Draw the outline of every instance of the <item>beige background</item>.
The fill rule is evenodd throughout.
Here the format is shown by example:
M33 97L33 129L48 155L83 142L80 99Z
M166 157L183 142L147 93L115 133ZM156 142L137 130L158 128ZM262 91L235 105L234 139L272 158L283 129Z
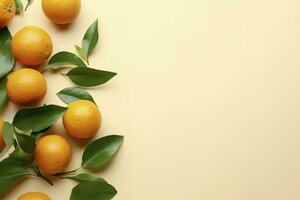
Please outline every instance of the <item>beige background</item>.
M91 90L102 110L104 121L99 137L110 133L123 133L126 137L125 143L117 157L110 165L99 173L120 190L115 200L286 200L300 200L300 166L300 56L300 0L294 0L150 0L83 0L81 15L75 23L68 27L58 27L50 23L43 15L39 0L35 0L23 19L17 16L9 28L13 33L24 25L39 25L50 33L55 45L54 51L67 50L73 51L73 44L79 44L86 29L98 17L100 21L101 42L91 58L91 63L98 68L115 71L120 74L107 85L95 90ZM55 200L67 200L75 182L60 180L52 187L37 179L30 179L21 183L2 199L13 200L26 191L39 191L47 193ZM47 73L49 91L44 102L62 104L54 94L72 84L60 75ZM83 146L73 142L75 155L71 164L70 169L79 165ZM10 105L2 117L7 120L12 119L14 106ZM54 127L53 132L65 135L60 122Z

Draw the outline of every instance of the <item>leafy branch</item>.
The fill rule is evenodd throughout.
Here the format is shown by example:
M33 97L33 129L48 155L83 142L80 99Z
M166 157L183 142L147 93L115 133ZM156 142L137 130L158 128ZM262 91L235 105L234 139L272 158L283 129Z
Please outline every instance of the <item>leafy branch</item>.
M89 144L83 152L81 166L78 168L70 171L57 174L53 177L46 176L35 164L34 152L37 140L60 119L67 109L67 107L52 105L45 105L37 107L20 109L15 115L12 123L4 122L3 129L3 136L5 147L0 154L3 155L13 148L13 150L6 159L0 161L0 195L4 193L23 178L32 176L41 178L52 186L52 178L66 179L70 179L80 182L73 189L69 200L110 200L117 194L117 190L105 180L90 171L92 168L98 168L103 166L114 158L123 143L124 137L119 135L111 135L100 138ZM56 71L65 68L71 68L68 72L63 75L69 79L79 87L69 87L60 91L57 95L64 103L68 104L71 102L79 100L88 100L95 103L93 97L85 90L80 87L95 87L106 83L114 77L117 73L91 68L89 65L89 58L96 46L99 40L98 25L98 19L88 29L83 38L81 47L75 46L77 54L65 51L59 52L52 56L46 64L45 70L50 69ZM7 28L0 29L0 60L1 64L0 73L0 113L7 104L8 100L6 93L6 86L7 76L14 67L15 61L11 53L11 35ZM23 12L23 3L19 0L15 0L17 13ZM28 0L25 10L30 6L33 0Z

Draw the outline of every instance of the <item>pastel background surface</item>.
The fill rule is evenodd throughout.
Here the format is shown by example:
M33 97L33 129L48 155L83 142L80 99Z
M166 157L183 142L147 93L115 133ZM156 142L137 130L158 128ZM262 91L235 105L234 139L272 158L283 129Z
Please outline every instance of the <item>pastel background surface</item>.
M107 85L90 91L94 96L102 111L104 122L98 136L114 133L123 133L127 139L115 160L106 168L99 173L120 191L114 200L180 200L184 199L197 200L300 200L300 168L300 61L299 57L300 37L300 0L185 0L112 0L82 0L82 12L77 21L68 27L59 27L50 23L41 11L40 0L34 0L33 4L25 14L23 20L18 16L9 27L13 34L24 25L39 25L51 34L54 44L54 52L65 50L73 51L73 44L79 44L86 29L95 19L99 17L101 37L100 44L90 59L94 67L119 72L118 76ZM75 181L57 180L52 188L38 179L30 179L21 183L5 196L3 200L14 200L23 193L29 191L39 191L47 193L55 200L67 200ZM54 94L71 84L67 79L57 74L46 73L49 90L44 102L63 105ZM69 168L73 168L79 165L83 146L70 139L74 147L74 158ZM2 117L7 120L12 119L15 107L11 104ZM60 121L51 131L66 136Z

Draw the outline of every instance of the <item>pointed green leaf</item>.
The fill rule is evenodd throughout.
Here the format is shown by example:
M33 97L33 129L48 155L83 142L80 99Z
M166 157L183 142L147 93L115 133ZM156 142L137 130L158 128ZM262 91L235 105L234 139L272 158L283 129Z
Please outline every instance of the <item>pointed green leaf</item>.
M72 82L80 86L89 87L91 87L101 85L107 82L111 79L116 75L116 73L107 71L98 70L91 68L74 68L67 73L66 76L69 77Z
M13 122L14 126L20 130L24 131L28 131L31 130L34 132L39 132L53 125L63 114L66 110L68 108L58 106L56 105L47 105L43 106L34 108L25 108L18 111L15 116Z
M69 52L63 51L57 53L51 57L48 63L48 67L54 69L58 69L64 67L87 67L85 63L83 62L81 58L74 54Z
M87 146L83 154L82 161L82 166L85 168L93 168L102 166L112 159L119 149L122 143L124 138L123 136L115 135L110 135L96 140Z
M16 9L16 14L19 14L23 12L23 4L21 0L13 0L15 1Z
M14 66L15 60L12 55L11 50L11 43L12 37L7 27L0 29L0 78L4 77L6 75L11 71Z
M8 100L6 92L6 85L7 79L8 78L4 77L0 79L0 113L1 113L7 104L8 102Z
M105 180L99 177L94 174L87 172L82 172L84 173L76 174L71 174L59 176L62 178L66 178L74 180L81 182L94 181L102 182L106 182Z
M2 194L12 187L12 186L23 178L23 177L28 176L31 174L21 161L11 158L5 158L7 159L1 161L0 164L0 194Z
M116 189L111 185L105 182L102 182L92 181L90 182L83 182L74 187L71 194L70 200L111 200L117 193Z
M84 36L82 43L82 47L85 59L86 57L87 59L92 52L96 46L98 42L99 37L98 28L98 20L96 20L88 29Z
M95 103L93 98L87 91L77 87L71 87L61 90L58 94L57 92L57 96L65 103L68 104L75 101L82 100L88 100L94 103Z

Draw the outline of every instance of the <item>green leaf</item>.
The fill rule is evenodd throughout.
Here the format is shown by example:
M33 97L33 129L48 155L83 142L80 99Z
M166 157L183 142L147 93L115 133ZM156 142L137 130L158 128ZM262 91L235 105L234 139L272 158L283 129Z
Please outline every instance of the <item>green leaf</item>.
M21 0L13 0L15 1L16 9L16 14L19 14L23 12L23 4Z
M81 58L87 62L87 58L85 56L82 48L77 45L75 45L75 48L77 53Z
M91 54L98 42L99 37L98 28L98 20L96 20L88 29L84 36L82 43L82 47L85 59L86 58L88 58L90 54Z
M23 177L31 175L31 174L24 165L21 161L11 158L6 158L6 159L0 162L0 194L4 193L5 192L16 183L22 179Z
M8 101L7 95L6 92L6 85L7 79L8 78L4 77L0 79L0 113L1 113L6 105L7 105Z
M13 127L10 123L6 122L4 122L3 127L3 139L6 145L8 146L12 146L14 141L14 135L15 133Z
M75 101L80 100L88 100L94 103L95 103L93 98L87 91L80 88L74 87L68 87L70 88L66 88L60 91L57 95L64 103L68 104Z
M48 63L48 67L54 69L56 69L64 67L87 67L85 63L83 62L81 58L74 54L69 52L63 51L57 53L51 57Z
M17 147L16 145L15 150L8 156L10 157L20 161L26 165L31 164L33 161L33 154L29 153L27 153L21 148L19 144L17 144Z
M11 43L12 37L7 27L0 29L0 78L4 77L5 76L11 71L14 66L15 60L11 52Z
M14 126L20 130L24 131L28 131L31 130L34 132L39 132L53 125L63 114L66 110L68 108L58 106L56 105L47 105L43 106L34 108L25 108L18 111L15 116L13 120L13 122Z
M93 181L102 182L106 182L105 180L99 177L94 174L87 172L82 172L84 173L76 174L71 174L63 175L59 176L62 178L66 178L74 180L81 182Z
M35 138L32 137L28 135L22 134L16 134L17 140L18 140L18 144L19 144L21 148L24 152L32 154L34 152L35 146Z
M3 155L13 146L14 142L14 137L15 133L13 128L11 124L7 122L4 122L3 127L3 137L2 135L5 144L5 148L1 151L0 158Z
M70 78L72 82L80 86L89 87L91 87L101 85L107 82L111 79L117 74L113 72L97 70L92 68L74 68L67 73L66 76Z
M29 6L33 3L33 0L27 0L28 2L25 8L25 12L27 10Z
M112 159L119 149L123 141L124 137L122 136L114 135L110 135L96 140L87 146L83 154L82 161L82 166L85 168L93 168L102 166Z
M105 182L102 182L93 181L89 182L83 182L74 187L71 194L70 200L109 200L113 198L117 193L116 189L111 185Z

